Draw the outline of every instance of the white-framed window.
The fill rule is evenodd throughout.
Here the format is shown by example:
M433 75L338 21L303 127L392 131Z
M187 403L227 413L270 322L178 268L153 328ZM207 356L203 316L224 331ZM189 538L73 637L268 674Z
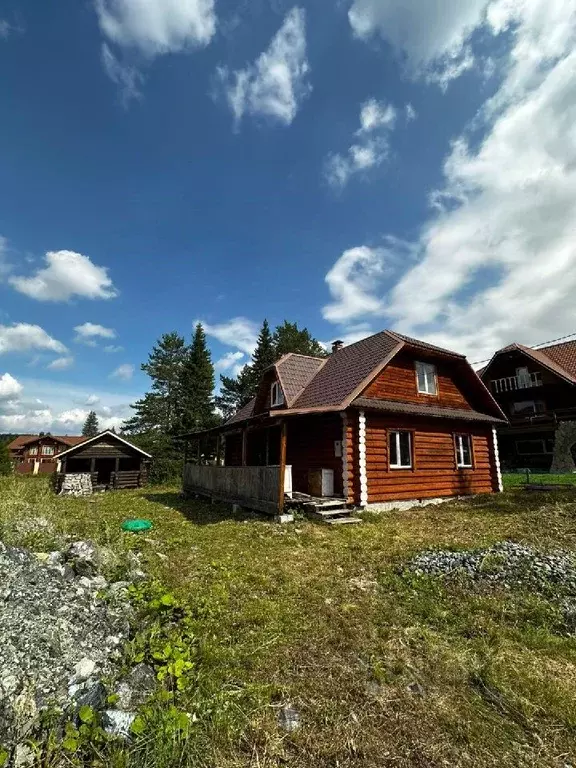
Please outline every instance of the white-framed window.
M389 431L389 464L390 468L412 468L412 434L407 431Z
M271 407L279 406L284 404L284 398L281 386L278 382L273 382L271 386Z
M437 373L435 365L418 361L415 363L416 371L418 393L430 395L437 395Z
M472 468L472 443L470 435L454 435L457 464L457 468Z
M43 445L42 448L41 452L43 456L53 456L55 452L54 446L47 445Z
M36 446L28 448L28 452L29 456L34 456L38 455L38 447Z

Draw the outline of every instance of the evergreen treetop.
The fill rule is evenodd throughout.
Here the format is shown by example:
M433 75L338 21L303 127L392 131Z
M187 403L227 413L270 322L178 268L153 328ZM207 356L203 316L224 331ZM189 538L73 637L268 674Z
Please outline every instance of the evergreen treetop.
M210 427L216 423L213 394L214 390L214 368L206 341L206 337L202 324L198 323L190 346L184 359L180 374L181 416L179 427L183 432L194 431Z
M92 410L89 413L84 424L82 431L82 435L86 437L92 437L96 436L99 432L99 424L96 412Z

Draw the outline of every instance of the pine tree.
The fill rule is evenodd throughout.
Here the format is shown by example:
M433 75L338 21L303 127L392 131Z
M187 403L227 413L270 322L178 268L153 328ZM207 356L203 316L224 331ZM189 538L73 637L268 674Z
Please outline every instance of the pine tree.
M181 368L180 380L181 402L181 414L179 427L183 432L194 431L211 427L218 421L214 411L214 368L206 341L205 333L202 324L198 323L195 330L192 342L188 350Z
M317 340L313 338L307 328L299 329L297 323L291 323L285 320L283 324L276 327L273 338L275 347L276 357L278 359L289 352L318 357L327 357L327 352Z
M123 425L122 431L132 434L138 434L155 432L164 435L173 434L181 419L182 410L181 373L187 350L184 338L173 332L164 335L160 338L150 354L148 360L140 367L152 380L151 391L131 406L136 414Z
M221 375L221 386L220 393L215 400L216 405L222 413L223 417L227 419L235 413L240 408L250 401L254 394L254 379L250 365L245 365L235 379L234 378Z
M254 389L256 388L265 370L274 364L278 358L272 334L267 320L265 319L262 326L252 358L251 365L251 373L254 380Z
M90 411L87 417L82 430L82 435L86 437L92 437L96 436L99 432L99 424L96 412L94 411Z
M8 475L12 474L13 470L12 462L8 448L8 443L4 442L0 442L0 476L4 475Z

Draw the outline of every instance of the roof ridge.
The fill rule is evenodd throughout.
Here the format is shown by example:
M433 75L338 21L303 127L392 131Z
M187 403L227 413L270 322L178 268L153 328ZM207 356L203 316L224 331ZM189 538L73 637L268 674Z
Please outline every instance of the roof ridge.
M321 361L327 358L318 356L310 355L305 355L301 353L288 352L276 361L275 365L282 360L288 357L293 356L303 357L307 358Z

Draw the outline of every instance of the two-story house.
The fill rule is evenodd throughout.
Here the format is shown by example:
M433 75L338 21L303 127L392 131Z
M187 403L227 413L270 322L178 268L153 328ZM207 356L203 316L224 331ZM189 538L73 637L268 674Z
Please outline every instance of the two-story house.
M510 423L498 427L498 436L502 466L511 469L526 468L548 470L551 466L557 429L564 422L576 420L576 340L535 349L514 343L497 351L488 364L478 373L508 418Z
M44 474L56 471L59 454L86 440L83 436L59 436L48 434L41 435L20 435L11 442L8 446L9 451L17 472L23 474Z
M335 343L332 355L325 359L288 354L265 372L255 398L219 428L185 436L190 444L184 479L185 491L202 493L272 512L282 509L286 495L300 494L334 499L347 506L380 507L460 495L493 492L501 489L495 425L506 421L497 404L464 356L387 330L348 346ZM201 446L214 443L216 437L220 442L219 459L214 466L202 466L203 458L214 454Z

